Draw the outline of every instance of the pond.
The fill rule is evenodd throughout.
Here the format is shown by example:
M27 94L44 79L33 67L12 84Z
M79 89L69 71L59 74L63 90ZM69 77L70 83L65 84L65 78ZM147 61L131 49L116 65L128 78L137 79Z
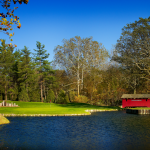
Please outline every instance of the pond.
M5 125L0 125L0 149L11 149L18 150L22 149L43 150L89 150L115 150L119 149L124 150L142 150L140 149L149 150L150 148L150 115L142 115L126 114L125 111L120 111L114 112L100 112L92 113L92 115L86 116L75 116L53 117L7 117L12 123Z

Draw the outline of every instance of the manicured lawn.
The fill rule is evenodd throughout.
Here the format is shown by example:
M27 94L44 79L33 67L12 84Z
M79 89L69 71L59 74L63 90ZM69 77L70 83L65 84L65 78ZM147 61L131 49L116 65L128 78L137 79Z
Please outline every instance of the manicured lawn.
M79 103L60 104L49 103L33 102L23 102L13 101L13 103L19 104L17 105L21 107L0 107L0 113L3 114L28 114L26 115L35 114L53 114L51 115L60 114L89 114L89 112L85 112L85 110L92 110L96 109L101 110L112 110L121 109L118 107L100 106L95 106L87 104ZM12 101L7 101L10 102Z

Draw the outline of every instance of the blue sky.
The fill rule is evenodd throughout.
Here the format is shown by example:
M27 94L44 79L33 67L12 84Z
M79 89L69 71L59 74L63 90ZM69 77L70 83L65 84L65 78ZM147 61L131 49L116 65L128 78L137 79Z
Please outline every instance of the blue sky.
M41 43L45 45L45 48L50 55L48 59L50 61L52 61L54 56L53 49L58 45L62 45L62 39L69 39L76 36L80 36L82 38L91 37L100 43L102 43L109 53L111 52L112 46L116 44L117 41L121 35L122 29L127 24L139 20L139 17L146 18L150 17L150 1L142 0L143 1L133 0L128 0L124 1L120 0L107 0L103 1L99 0L29 0L29 3L20 5L18 2L17 5L12 5L12 7L20 7L13 13L20 18L20 22L22 26L20 29L14 29L15 35L14 35L12 44L16 44L18 49L23 49L26 45L32 53L36 47L36 41L40 41ZM0 37L8 41L9 38L4 33L0 32ZM0 12L2 11L4 12L1 6Z

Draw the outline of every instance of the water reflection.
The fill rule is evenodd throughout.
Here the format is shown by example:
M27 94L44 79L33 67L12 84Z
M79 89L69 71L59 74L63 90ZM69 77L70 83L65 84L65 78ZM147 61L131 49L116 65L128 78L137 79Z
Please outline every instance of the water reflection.
M7 117L12 122L9 124L0 126L0 148L3 149L37 149L46 150L51 149L60 150L58 149L65 150L81 150L79 149L85 150L102 149L113 150L120 149L124 150L145 149L145 150L150 149L150 115L139 115L127 114L123 111L118 112L100 112L94 113L90 116L75 116L69 117L71 116L63 117Z

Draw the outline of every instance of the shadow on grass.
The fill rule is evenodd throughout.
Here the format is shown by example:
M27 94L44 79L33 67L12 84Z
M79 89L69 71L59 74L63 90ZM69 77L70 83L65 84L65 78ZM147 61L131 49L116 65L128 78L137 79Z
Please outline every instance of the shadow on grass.
M67 104L57 104L58 106L63 107L77 108L86 108L99 109L117 109L121 110L121 108L116 106L97 106L84 103L69 103Z

